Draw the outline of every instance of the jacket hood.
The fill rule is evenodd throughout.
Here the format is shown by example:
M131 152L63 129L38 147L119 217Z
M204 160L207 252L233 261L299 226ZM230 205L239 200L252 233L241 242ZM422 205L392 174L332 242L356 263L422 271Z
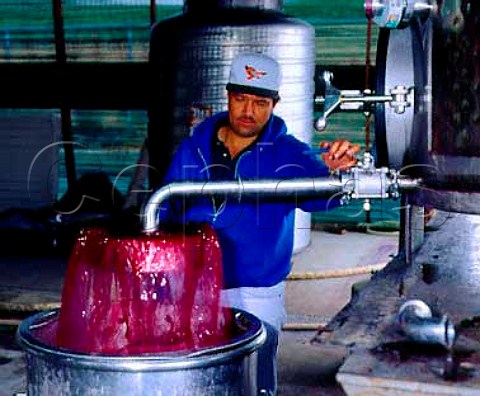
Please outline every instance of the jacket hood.
M224 119L228 119L228 112L224 111L216 114L208 118L198 125L194 130L191 137L195 147L199 149L204 153L210 153L211 149L211 143L212 135L215 131L215 126L218 121ZM286 134L287 130L285 122L279 117L273 114L272 114L258 142L265 142L263 141L273 142L281 136Z

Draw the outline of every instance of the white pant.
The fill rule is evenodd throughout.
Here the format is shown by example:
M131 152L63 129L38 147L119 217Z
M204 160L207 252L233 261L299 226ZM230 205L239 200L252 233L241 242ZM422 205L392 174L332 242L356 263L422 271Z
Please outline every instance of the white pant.
M222 290L221 299L223 306L236 308L243 310L252 314L263 321L267 331L267 338L265 344L258 350L258 368L257 375L259 394L271 395L275 395L277 390L277 384L276 361L278 346L278 335L285 320L286 316L284 303L285 285L285 281L274 286L258 288L246 287Z
M268 323L272 326L279 332L286 319L285 303L285 282L281 282L276 285L269 287L245 287L222 290L221 297L221 302L222 306L237 308L248 312L254 315L263 321Z

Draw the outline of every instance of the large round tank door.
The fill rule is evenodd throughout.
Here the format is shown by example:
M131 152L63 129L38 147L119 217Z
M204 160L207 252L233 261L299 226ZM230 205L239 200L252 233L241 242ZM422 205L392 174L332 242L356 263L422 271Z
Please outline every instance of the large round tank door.
M406 164L406 158L412 150L411 142L417 139L423 140L426 134L429 106L427 79L427 71L426 60L429 54L429 46L423 44L421 30L425 28L417 20L404 29L380 29L377 51L377 80L374 94L366 91L346 90L340 91L331 84L332 75L326 71L322 76L325 89L324 96L316 99L316 103L321 106L320 115L315 124L316 130L323 130L327 123L327 117L335 111L358 111L369 112L373 109L375 116L375 144L374 148L377 166L393 167L398 170ZM413 147L422 158L427 158L423 153L419 153L420 147Z
M375 136L376 142L375 149L378 166L392 166L397 169L403 168L406 162L414 135L414 126L426 117L425 100L426 76L425 55L418 23L414 23L404 29L381 29L377 46L377 57L376 62L377 70L376 93L382 95L391 94L403 89L408 100L406 102L401 111L392 103L377 103L375 107Z
M412 86L414 90L413 105L406 108L405 113L398 115L386 104L377 104L375 115L376 152L379 165L390 165L408 175L422 177L425 187L413 194L411 201L419 205L429 205L449 212L480 213L480 122L480 101L479 78L480 52L475 50L480 44L480 2L446 2L440 6L436 13L424 21L418 19L404 29L381 29L377 51L377 93L381 94L398 85Z

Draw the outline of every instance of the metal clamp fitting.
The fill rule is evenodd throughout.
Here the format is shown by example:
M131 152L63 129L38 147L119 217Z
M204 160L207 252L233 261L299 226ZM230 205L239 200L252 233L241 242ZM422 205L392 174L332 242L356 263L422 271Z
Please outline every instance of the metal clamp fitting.
M409 300L400 307L397 318L400 326L407 337L413 341L425 344L439 344L451 350L455 339L455 329L453 324L446 315L438 318L433 317L429 306L424 302L420 300Z

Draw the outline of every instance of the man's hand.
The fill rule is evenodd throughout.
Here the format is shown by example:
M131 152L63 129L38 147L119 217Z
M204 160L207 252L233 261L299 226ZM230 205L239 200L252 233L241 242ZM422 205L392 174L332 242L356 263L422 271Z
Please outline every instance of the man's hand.
M338 170L343 171L347 170L353 166L357 164L357 159L355 155L360 151L360 145L352 143L346 140L337 140L332 143L328 142L324 142L320 143L320 148L324 149L327 148L329 149L328 153L321 154L321 157L327 166L331 171L336 171Z

